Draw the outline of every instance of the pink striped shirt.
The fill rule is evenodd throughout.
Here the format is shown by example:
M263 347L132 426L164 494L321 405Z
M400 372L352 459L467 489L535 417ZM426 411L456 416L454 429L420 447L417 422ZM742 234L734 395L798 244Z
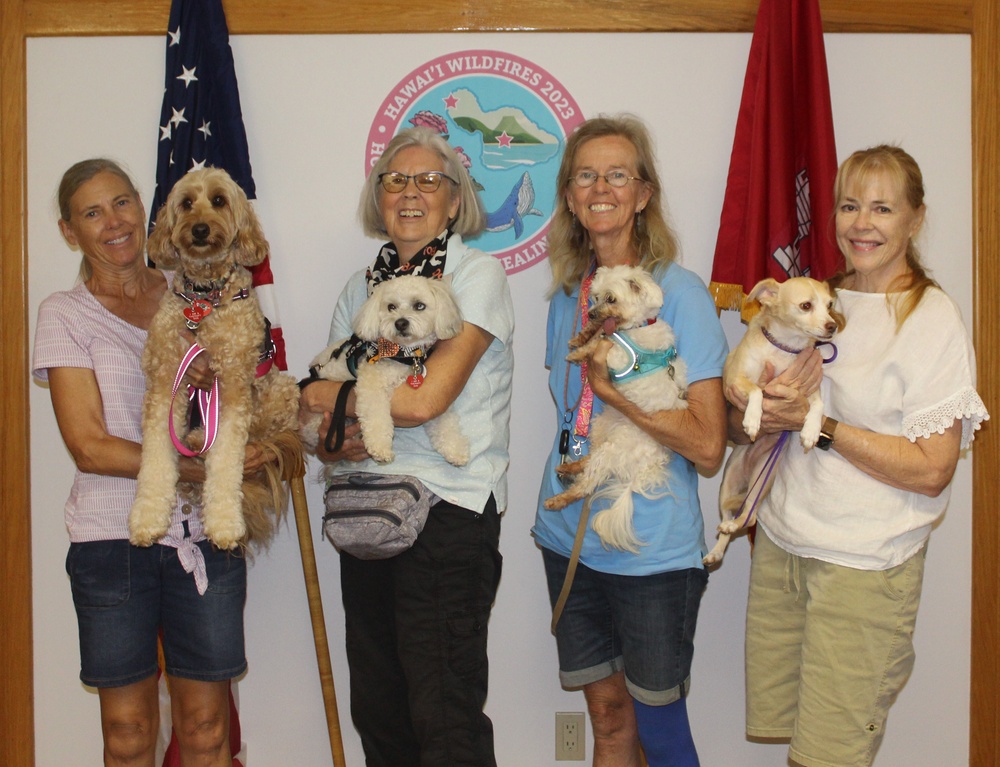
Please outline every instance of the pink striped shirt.
M136 443L141 443L142 404L146 386L141 367L141 356L148 332L123 320L106 309L82 283L68 291L55 293L44 300L39 309L31 371L38 380L47 381L49 368L65 367L90 369L94 373L102 398L105 428L110 435ZM135 495L137 480L83 472L77 469L65 510L65 520L71 542L81 542L129 538L127 520ZM183 520L187 520L191 543L203 539L200 515L179 502L168 535L158 543L178 547L184 538Z

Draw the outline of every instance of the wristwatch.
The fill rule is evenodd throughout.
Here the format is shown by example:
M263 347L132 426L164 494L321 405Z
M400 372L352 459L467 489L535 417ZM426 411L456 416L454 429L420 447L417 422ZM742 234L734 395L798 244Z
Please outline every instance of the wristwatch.
M823 422L819 438L816 443L816 447L821 450L828 451L835 441L835 432L839 422L831 417L826 417Z

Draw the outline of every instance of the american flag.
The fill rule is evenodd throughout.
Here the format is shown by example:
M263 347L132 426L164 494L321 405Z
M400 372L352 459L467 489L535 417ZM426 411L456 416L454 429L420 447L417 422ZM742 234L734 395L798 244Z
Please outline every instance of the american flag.
M190 170L211 166L225 169L243 189L249 199L256 199L256 194L229 35L221 0L173 0L168 26L165 69L165 88L159 126L156 185L150 217L150 230L157 212L177 180ZM269 319L276 350L275 362L282 371L287 369L284 343L274 295L273 276L268 258L251 270L254 286L264 314Z

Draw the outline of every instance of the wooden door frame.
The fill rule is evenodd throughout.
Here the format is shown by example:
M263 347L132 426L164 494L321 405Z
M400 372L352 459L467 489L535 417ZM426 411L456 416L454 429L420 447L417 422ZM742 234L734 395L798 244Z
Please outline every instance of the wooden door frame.
M3 526L0 560L0 678L7 690L0 700L0 763L8 767L34 767L34 753L29 408L26 120L26 40L34 36L163 35L171 0L1 0L0 5L0 312L5 350L0 376L3 459L0 463ZM323 0L224 0L232 34L340 34L478 32L752 32L758 0L574 0L438 0L401 5L393 0L367 0L364 4ZM820 0L826 32L963 34L971 37L974 322L973 333L979 364L978 390L989 407L998 401L998 324L989 308L1000 287L1000 0L884 0L875 6L851 0ZM973 468L972 616L969 766L982 767L1000 764L1000 679L996 649L1000 644L1000 526L992 502L993 475L1000 464L1000 431L986 427L975 441Z

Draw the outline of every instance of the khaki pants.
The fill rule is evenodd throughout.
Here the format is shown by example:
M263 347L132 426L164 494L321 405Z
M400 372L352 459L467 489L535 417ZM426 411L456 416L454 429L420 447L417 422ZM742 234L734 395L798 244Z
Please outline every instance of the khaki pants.
M888 710L911 673L915 657L912 640L921 591L926 547L899 566L885 571L864 571L791 555L777 547L759 527L751 568L746 638L747 735L753 738L790 739L789 757L806 767L869 767L881 742Z

